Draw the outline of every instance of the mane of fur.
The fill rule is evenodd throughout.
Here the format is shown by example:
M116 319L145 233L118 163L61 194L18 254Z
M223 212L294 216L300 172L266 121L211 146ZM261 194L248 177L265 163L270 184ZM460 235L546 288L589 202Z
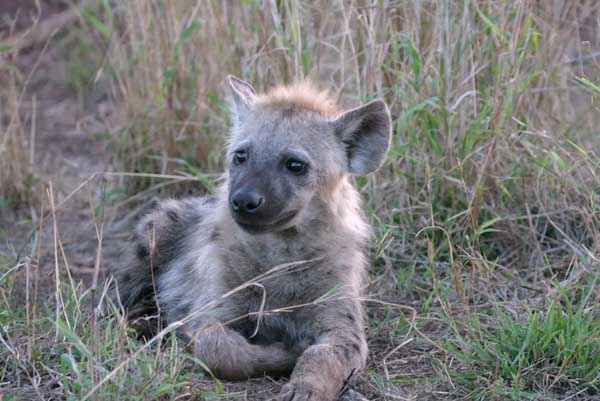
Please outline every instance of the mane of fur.
M361 209L361 200L360 195L347 177L344 177L334 182L320 194L321 198L335 217L336 221L332 221L331 227L338 227L342 228L360 243L366 243L371 233L370 227L364 218Z
M340 114L340 110L336 103L327 90L320 90L308 80L304 80L290 85L283 85L275 87L263 94L259 95L256 100L257 104L264 107L284 110L296 113L314 113L326 117L333 117Z

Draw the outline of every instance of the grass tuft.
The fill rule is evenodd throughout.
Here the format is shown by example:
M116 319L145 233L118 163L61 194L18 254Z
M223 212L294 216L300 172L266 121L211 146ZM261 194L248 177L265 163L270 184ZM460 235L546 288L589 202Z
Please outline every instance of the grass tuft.
M452 375L463 392L468 392L468 398L476 400L507 399L517 400L535 398L537 394L581 394L594 395L600 392L600 321L597 300L590 300L595 288L590 287L576 303L566 296L552 301L548 307L542 310L528 310L517 317L500 310L496 312L494 319L484 326L479 322L470 321L467 327L468 336L460 336L448 342L448 350L463 366L452 371ZM473 330L481 326L481 330Z
M23 77L14 64L4 59L2 50L0 50L0 80L3 84L0 90L0 214L17 206L23 207L31 204L35 200L38 181L33 172L33 163L30 142L30 135L21 117L21 93L18 88L22 86Z

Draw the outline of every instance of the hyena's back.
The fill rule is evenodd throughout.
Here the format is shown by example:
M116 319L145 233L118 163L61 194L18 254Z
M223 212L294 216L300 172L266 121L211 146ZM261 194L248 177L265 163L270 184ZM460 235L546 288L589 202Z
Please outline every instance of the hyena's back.
M157 318L170 320L184 318L190 311L192 306L190 302L198 295L193 293L190 277L185 278L176 266L184 264L183 270L188 266L192 265L191 261L182 260L191 255L199 255L192 248L205 248L214 234L210 222L215 205L215 197L162 201L153 206L138 223L126 247L121 262L112 268L112 272L118 284L118 298L127 311L128 317L138 331L143 335L153 334L158 327ZM179 288L177 295L165 289L165 282Z

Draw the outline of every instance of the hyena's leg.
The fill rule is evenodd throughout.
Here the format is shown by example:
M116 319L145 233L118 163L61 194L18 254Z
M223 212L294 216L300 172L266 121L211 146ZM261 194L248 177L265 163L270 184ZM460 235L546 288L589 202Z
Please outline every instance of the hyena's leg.
M285 348L283 344L259 345L249 343L241 334L218 323L212 323L196 330L191 336L195 355L206 364L207 368L217 377L232 380L238 380L265 375L279 376L291 372L298 356L292 351Z
M317 341L305 350L298 360L289 382L283 386L276 400L281 401L334 401L342 389L345 382L357 371L363 368L366 362L367 346L363 325L362 308L358 302L345 301L331 305L320 305L313 312L318 326Z

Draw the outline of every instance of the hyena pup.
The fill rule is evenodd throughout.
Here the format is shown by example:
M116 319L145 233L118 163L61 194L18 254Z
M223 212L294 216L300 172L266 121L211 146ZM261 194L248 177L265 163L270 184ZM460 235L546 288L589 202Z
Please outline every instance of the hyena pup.
M188 338L195 354L218 378L243 379L254 376L292 374L289 382L283 386L276 400L295 401L333 401L348 378L365 365L367 354L361 293L365 285L370 230L361 210L360 196L353 184L353 176L371 173L382 164L388 151L391 134L390 115L384 102L377 100L343 113L325 92L318 91L308 82L275 88L260 95L246 82L230 76L233 123L227 147L227 169L223 185L210 197L164 201L141 220L133 236L133 244L124 261L114 270L119 296L131 319L156 314L166 323L183 322L182 334Z

